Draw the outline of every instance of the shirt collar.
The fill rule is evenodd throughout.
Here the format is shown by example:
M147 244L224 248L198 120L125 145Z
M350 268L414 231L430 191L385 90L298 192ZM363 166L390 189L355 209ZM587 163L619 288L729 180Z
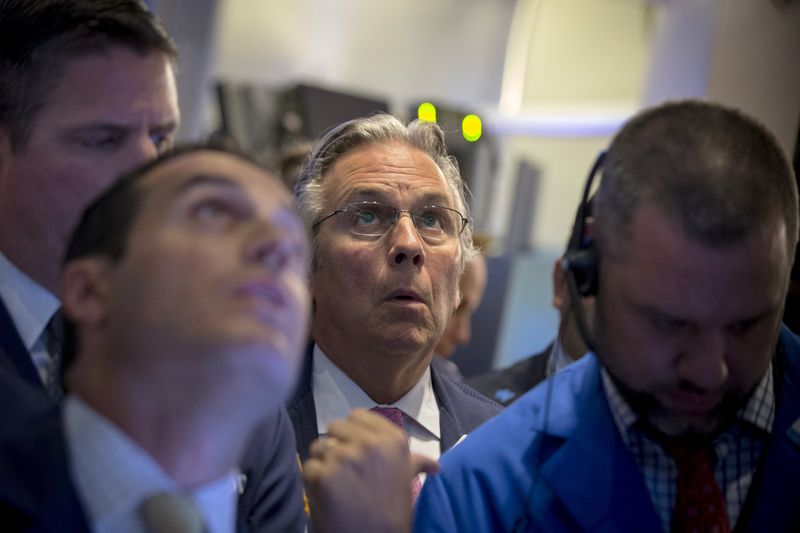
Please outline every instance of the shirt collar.
M19 269L0 251L0 295L26 348L32 352L35 343L40 337L47 323L60 306L60 302L58 298Z
M318 432L321 436L327 433L329 424L335 420L345 418L355 408L371 409L376 406L395 407L401 410L405 416L439 439L440 436L439 411L432 385L430 367L427 368L420 379L402 398L391 404L378 404L373 400L348 376L331 361L316 344L313 351L312 372L312 387L316 407Z
M72 476L92 524L100 530L106 530L122 517L138 513L138 505L146 498L159 492L180 492L177 485L148 453L118 428L75 396L70 396L65 400L63 421ZM234 531L236 517L235 510L237 494L235 489L237 473L233 471L220 478L193 490L189 494L199 507L204 517L207 529L211 533Z
M768 433L771 433L775 415L775 403L773 373L773 368L771 363L765 374L759 381L756 387L745 405L740 411L740 416L743 420Z
M603 387L612 416L624 440L628 442L627 436L632 427L638 419L637 415L622 396L607 371L605 366L601 366L601 375Z
M766 432L771 433L775 412L775 401L774 394L772 364L770 364L766 372L761 378L745 404L737 413L737 418L754 426ZM615 423L625 439L632 427L638 420L638 416L623 397L611 378L604 365L601 369L601 376L608 405Z

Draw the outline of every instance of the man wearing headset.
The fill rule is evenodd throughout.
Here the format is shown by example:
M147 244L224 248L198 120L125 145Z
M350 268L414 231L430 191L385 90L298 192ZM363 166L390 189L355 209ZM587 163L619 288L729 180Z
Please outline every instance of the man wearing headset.
M580 321L588 322L593 306L593 297L582 298L580 314L569 293L568 284L562 256L554 262L552 271L553 291L552 303L559 314L559 324L556 336L543 350L519 361L510 366L466 379L465 383L505 406L509 405L518 399L525 393L558 371L585 355L587 351L587 346L580 332ZM568 251L575 238L580 238L576 234L577 227L573 229L568 246Z
M773 136L761 125L737 111L715 104L686 101L666 104L634 116L614 138L602 166L602 179L594 201L594 220L583 233L591 235L568 253L565 263L575 296L597 294L592 332L587 341L593 353L550 378L472 434L441 460L442 474L429 479L419 501L415 526L419 531L733 531L800 531L800 511L793 486L800 475L800 339L780 324L798 235L798 191L792 168ZM588 185L578 222L590 190Z

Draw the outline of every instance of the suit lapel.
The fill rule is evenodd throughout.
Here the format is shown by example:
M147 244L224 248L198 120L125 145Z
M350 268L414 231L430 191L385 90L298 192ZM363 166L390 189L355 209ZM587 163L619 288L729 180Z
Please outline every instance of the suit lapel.
M753 514L746 530L781 531L797 531L800 526L800 511L798 511L797 483L800 478L800 346L796 337L784 329L781 336L785 357L785 363L771 440L764 452L765 456L762 475L759 484L750 490L756 490Z
M42 383L31 357L17 331L12 319L0 297L0 364L8 370L19 375L32 384L41 387Z
M301 460L305 461L308 457L310 443L319 436L318 432L316 411L313 394L311 389L313 352L313 343L310 343L307 349L297 387L287 405L287 409L293 426L297 443L297 450Z
M439 411L441 439L440 440L440 451L443 453L448 450L458 442L465 432L462 425L456 416L451 397L447 390L443 380L438 372L432 364L431 367L431 375L433 391L437 401Z
M594 359L584 373L571 372L575 378L589 380L570 389L582 391L574 398L552 398L555 403L549 418L554 424L553 436L567 439L542 465L541 473L559 501L584 529L599 530L660 531L661 526L638 467L622 441L606 403L600 377L599 365Z
M89 531L87 520L69 472L66 442L61 426L60 411L53 407L48 413L31 413L30 422L24 428L0 442L0 468L4 478L0 486L0 517L6 518L5 513L12 513L31 521L29 529L35 531L71 531L76 532Z
M525 385L525 391L529 390L546 379L547 379L547 368L550 354L554 346L554 342L551 342L551 344L547 346L543 352L532 358L530 372L528 380Z
M298 384L290 400L287 404L287 409L293 425L297 441L298 452L304 462L308 457L310 443L319 436L316 411L313 394L311 389L313 352L313 343L307 351ZM451 398L444 381L433 367L431 367L432 385L439 409L441 438L440 444L442 453L455 445L464 433L462 425L455 415Z

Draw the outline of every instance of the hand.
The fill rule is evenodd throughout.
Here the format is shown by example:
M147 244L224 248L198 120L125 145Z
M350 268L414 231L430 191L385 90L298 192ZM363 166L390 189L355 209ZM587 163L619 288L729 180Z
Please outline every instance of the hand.
M380 415L356 408L347 419L334 422L329 427L328 437L315 441L310 447L310 457L303 466L314 533L344 532L407 533L411 531L412 509L411 481L420 472L433 473L438 471L438 462L409 452L407 437L403 431Z

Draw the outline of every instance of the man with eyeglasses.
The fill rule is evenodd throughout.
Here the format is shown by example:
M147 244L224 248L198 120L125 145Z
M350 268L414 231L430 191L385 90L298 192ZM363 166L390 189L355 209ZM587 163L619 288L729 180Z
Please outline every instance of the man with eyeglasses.
M354 408L373 409L407 431L411 451L436 459L467 433L500 411L498 405L469 388L438 373L430 364L435 346L460 299L458 281L466 263L474 254L464 187L457 169L447 154L441 130L433 123L413 122L407 127L389 115L377 115L341 124L320 140L301 174L296 189L299 207L312 231L312 269L310 280L313 307L311 332L313 340L299 384L288 406L297 436L299 455L306 460L312 440L328 434L330 421L345 417ZM412 489L418 492L422 481L415 480ZM324 448L336 454L334 445Z

